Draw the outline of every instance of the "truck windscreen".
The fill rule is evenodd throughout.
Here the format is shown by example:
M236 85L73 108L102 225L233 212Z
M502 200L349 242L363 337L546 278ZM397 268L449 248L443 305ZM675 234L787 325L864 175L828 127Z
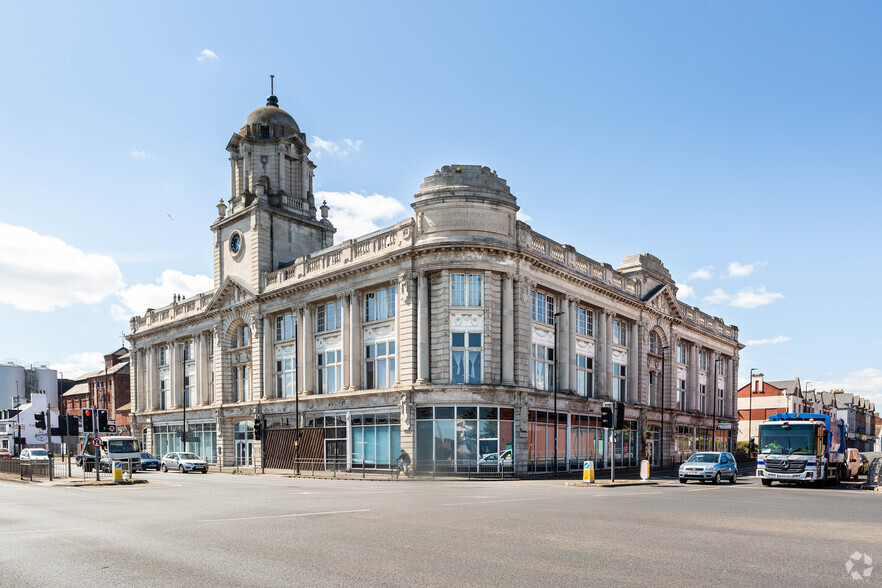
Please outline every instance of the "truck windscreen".
M782 423L780 424L763 424L760 429L760 453L765 454L784 454L788 455L795 454L813 454L815 425Z
M132 440L110 440L108 443L108 449L110 453L135 453L140 452L140 447L138 441Z

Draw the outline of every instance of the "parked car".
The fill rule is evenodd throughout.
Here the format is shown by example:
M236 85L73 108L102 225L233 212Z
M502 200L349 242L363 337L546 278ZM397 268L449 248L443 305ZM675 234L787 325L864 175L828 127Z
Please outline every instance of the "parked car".
M843 477L845 479L857 479L860 474L861 465L860 454L856 448L847 448L846 452Z
M49 453L46 449L32 448L26 448L21 451L20 460L25 461L49 461Z
M678 475L680 483L686 484L688 480L711 481L718 485L723 477L733 484L737 482L737 463L733 455L728 452L700 452L694 454L685 462L680 465Z
M869 461L865 454L860 454L860 458L861 462L860 463L859 474L864 475L868 474L869 470Z
M0 457L12 457L12 453L7 449L3 448L0 448Z
M160 468L160 460L148 452L142 452L140 462L141 466L140 466L142 470L154 469L159 472Z
M161 461L161 468L164 473L171 469L177 469L181 473L185 473L191 471L200 471L207 474L208 467L207 462L196 455L192 453L178 452L173 452L165 455Z

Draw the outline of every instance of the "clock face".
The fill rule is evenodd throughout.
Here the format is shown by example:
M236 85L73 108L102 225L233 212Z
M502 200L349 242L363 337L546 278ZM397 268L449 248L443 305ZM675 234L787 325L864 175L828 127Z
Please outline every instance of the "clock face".
M230 237L229 244L230 250L234 255L239 253L241 246L241 234L237 232Z

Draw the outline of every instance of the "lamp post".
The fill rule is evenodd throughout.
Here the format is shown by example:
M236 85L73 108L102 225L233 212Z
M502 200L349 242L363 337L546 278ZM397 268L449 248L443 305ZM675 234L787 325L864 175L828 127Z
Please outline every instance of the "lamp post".
M808 385L809 383L813 383L812 381L806 380L805 385L803 388L803 402L802 400L803 409L805 409L807 404L805 394L809 391L808 389ZM795 412L799 412L801 411L797 411Z
M558 419L558 406L557 406L559 382L558 351L558 317L564 314L562 311L553 314L554 326L554 384L553 382L554 390L553 402L554 418L554 474L558 475L558 430L559 426Z
M712 439L713 450L716 451L717 423L717 407L719 400L719 391L717 388L718 365L724 361L721 357L714 360L713 385L713 400L714 404L713 417L713 441Z
M664 459L665 455L664 446L665 412L665 376L666 370L665 366L666 360L666 352L671 348L668 346L662 346L662 359L661 386L661 418L660 441L660 447L659 449L661 453L660 460L660 467L664 467Z
M750 368L749 385L749 403L748 426L748 458L752 457L751 445L752 437L752 409L753 383L753 374L756 368Z

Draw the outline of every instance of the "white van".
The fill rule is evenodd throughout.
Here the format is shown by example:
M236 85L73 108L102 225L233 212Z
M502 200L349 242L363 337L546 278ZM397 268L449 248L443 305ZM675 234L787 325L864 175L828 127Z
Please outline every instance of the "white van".
M132 471L138 471L141 467L141 449L139 441L133 437L129 436L110 436L106 437L101 437L100 462L102 471L111 472L113 461L120 461L124 464L123 468L127 468L127 463L131 460L132 467ZM87 439L84 452L94 457L96 447L91 446L91 439ZM85 464L86 471L90 470L89 464Z

